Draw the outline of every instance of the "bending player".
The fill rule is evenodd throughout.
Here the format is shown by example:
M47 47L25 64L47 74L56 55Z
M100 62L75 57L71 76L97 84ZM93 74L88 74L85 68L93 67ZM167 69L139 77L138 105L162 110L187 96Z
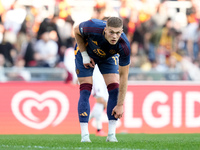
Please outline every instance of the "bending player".
M95 103L93 108L91 112L89 120L91 120L93 117L95 120L95 126L97 130L96 135L97 136L106 136L106 134L102 129L102 115L104 111L107 106L108 94L106 85L103 77L99 70L98 66L96 64L93 74L93 83L92 94L95 99L96 99L96 103ZM65 50L64 63L66 70L68 74L66 79L65 80L66 83L78 84L77 77L75 70L75 63L74 59L75 59L74 53L74 49L71 47ZM70 73L71 77L70 79L69 75Z
M81 142L91 142L89 137L88 122L89 118L90 110L89 98L91 93L92 87L92 77L95 64L97 64L101 73L102 73L108 90L109 96L107 107L107 115L109 120L108 127L108 135L106 141L111 142L117 142L116 135L116 127L117 119L121 118L123 114L123 105L127 89L128 74L129 70L130 58L130 44L126 36L123 32L123 23L121 19L117 17L110 17L107 22L102 20L94 19L80 23L79 25L74 28L75 37L77 44L75 47L75 55L76 71L80 85L80 95L78 105L78 109L79 119L81 130ZM115 54L119 54L119 56Z

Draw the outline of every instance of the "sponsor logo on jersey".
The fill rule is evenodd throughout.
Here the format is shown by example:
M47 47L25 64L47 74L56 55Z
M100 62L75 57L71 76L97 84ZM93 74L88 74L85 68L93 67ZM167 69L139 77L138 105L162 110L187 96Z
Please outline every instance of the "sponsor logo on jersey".
M115 54L116 52L116 51L112 49L108 51L110 52L108 53Z
M99 49L94 49L93 52L97 55L101 57L105 57L106 55L106 54L103 50Z

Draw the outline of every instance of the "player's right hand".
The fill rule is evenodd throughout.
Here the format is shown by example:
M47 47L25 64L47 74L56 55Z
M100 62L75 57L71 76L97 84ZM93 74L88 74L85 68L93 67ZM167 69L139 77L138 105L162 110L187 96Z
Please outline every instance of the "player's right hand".
M83 64L85 68L90 68L88 67L94 68L95 64L94 60L91 58L90 57L90 62L88 63L83 63Z
M95 64L94 60L90 57L89 56L87 52L88 51L85 51L81 52L81 53L83 61L83 64L85 68L91 67L94 68Z

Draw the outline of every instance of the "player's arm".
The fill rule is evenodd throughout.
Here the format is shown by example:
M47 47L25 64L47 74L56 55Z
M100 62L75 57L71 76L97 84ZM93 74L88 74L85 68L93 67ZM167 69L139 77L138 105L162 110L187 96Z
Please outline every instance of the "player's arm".
M128 78L130 62L130 55L131 53L130 44L128 40L125 35L125 34L122 33L122 41L121 39L120 43L119 56L120 54L119 61L119 90L117 104L114 108L112 112L112 116L113 114L115 118L121 118L123 114L123 107L124 101L126 94L128 82Z
M88 68L88 66L94 68L94 66L95 64L93 59L89 57L89 56L86 50L86 44L84 38L81 34L79 29L79 25L77 25L76 27L75 25L74 32L75 38L80 51L83 59L83 63L85 68Z
M80 32L79 27L79 25L77 25L76 27L75 25L74 32L75 38L79 48L80 52L82 52L86 51L86 48L84 39Z
M119 66L119 92L118 97L117 104L114 109L113 108L112 115L116 116L114 117L116 118L121 118L123 114L123 107L124 101L126 94L128 81L129 65L125 65L127 66Z

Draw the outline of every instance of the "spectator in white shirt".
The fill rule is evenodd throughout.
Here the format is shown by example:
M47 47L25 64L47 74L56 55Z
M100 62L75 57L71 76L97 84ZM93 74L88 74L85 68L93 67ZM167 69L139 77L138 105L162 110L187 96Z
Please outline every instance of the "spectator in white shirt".
M38 64L38 67L53 67L55 66L58 59L57 56L58 58L58 45L55 41L51 40L49 36L49 32L45 32L41 35L41 39L37 40L34 47L34 51L35 51L34 57Z

